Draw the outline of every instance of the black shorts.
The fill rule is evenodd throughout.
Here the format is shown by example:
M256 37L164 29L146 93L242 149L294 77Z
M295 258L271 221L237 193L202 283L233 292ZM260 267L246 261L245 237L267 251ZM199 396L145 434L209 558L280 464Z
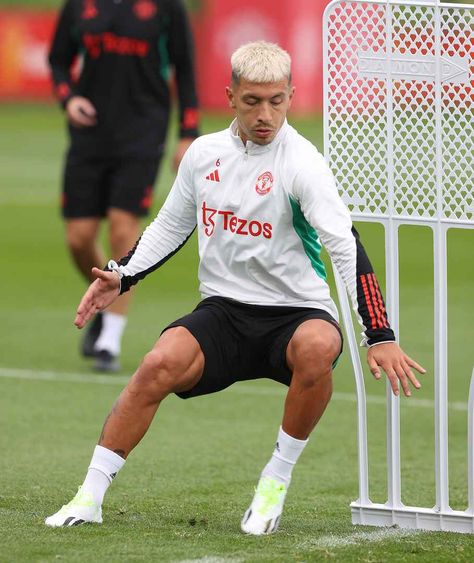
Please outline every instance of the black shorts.
M336 321L327 311L311 308L251 305L220 297L211 297L202 301L193 312L173 322L163 330L180 326L187 328L199 343L205 358L205 365L202 377L192 390L176 394L182 398L188 398L213 393L224 389L236 382L264 378L269 378L286 385L290 385L292 374L286 362L286 351L288 343L298 326L309 319L322 319L334 325L341 335L341 353L342 351L342 333Z
M64 218L76 218L105 217L109 208L116 208L127 211L139 217L146 216L152 204L153 190L159 167L161 156L150 158L103 158L83 157L79 155L68 153L64 170L62 202L62 213Z

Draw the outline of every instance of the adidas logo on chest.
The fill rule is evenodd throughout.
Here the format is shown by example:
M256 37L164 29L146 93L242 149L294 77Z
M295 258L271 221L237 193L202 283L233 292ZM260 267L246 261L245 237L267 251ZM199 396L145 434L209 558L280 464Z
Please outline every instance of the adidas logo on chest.
M206 179L206 180L214 182L220 182L219 170L217 169L216 169L204 178Z
M205 176L205 180L207 181L216 182L220 182L221 180L219 172L219 168L221 164L220 159L221 158L217 158L215 162L215 166L214 170L209 173L209 174Z

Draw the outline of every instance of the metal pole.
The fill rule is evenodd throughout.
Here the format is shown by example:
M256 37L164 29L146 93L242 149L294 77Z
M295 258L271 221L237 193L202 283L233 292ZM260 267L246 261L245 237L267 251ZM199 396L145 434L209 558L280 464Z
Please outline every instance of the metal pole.
M345 287L339 274L334 270L336 285L339 297L341 311L352 362L353 366L356 388L358 425L358 461L359 483L359 502L364 505L370 504L369 493L368 460L366 402L366 396L364 378L361 362L351 316L351 311Z
M391 326L398 339L399 311L399 270L398 247L398 228L393 219L395 215L394 193L395 189L394 172L394 150L393 127L394 123L393 104L392 56L393 52L393 35L392 6L387 1L386 10L386 45L388 65L387 87L387 177L389 200L389 216L385 231L386 247L386 268L387 306ZM393 394L389 381L387 379L386 388L387 410L387 473L388 505L394 507L401 507L401 479L400 456L400 419L399 398Z
M434 306L435 316L435 427L436 507L443 512L449 510L448 440L448 414L447 410L448 396L447 373L447 235L447 227L439 221L443 216L443 142L442 109L441 24L441 13L438 6L435 10L435 45L436 67L435 93L436 127L436 160L437 212L438 222L434 227L434 284L435 302Z

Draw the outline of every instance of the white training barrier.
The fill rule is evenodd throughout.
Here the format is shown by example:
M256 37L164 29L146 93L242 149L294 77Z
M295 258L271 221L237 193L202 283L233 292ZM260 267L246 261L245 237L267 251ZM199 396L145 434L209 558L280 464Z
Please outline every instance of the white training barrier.
M438 0L335 0L327 7L324 18L325 94L325 154L354 220L382 223L385 231L387 306L392 327L398 336L399 284L398 228L402 225L422 225L432 228L434 241L435 393L435 440L436 504L434 508L403 505L401 495L399 399L393 395L387 383L387 436L388 498L385 504L371 502L369 495L366 402L363 374L347 296L337 273L336 280L355 376L358 402L359 498L351 504L353 523L380 526L398 525L402 527L474 533L474 370L472 375L468 403L468 508L464 511L451 509L449 505L448 450L447 289L447 230L453 228L473 229L474 222L474 6L442 3Z

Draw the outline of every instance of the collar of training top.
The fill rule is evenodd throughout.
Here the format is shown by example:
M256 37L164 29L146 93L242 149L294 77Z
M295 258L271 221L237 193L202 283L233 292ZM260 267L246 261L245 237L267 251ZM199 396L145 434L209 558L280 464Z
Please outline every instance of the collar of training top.
M244 144L238 134L238 130L237 119L234 119L230 125L229 129L230 135L235 146L242 152L252 155L262 154L271 150L277 145L278 145L285 136L289 126L287 120L285 119L284 123L271 143L264 145L256 144L249 140Z

